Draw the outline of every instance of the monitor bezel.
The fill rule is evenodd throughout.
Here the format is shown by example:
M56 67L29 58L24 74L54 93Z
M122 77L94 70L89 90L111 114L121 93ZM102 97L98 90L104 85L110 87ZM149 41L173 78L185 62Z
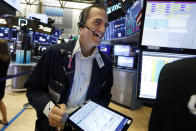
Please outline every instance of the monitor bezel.
M140 86L141 81L141 77L142 65L142 57L143 51L162 53L170 53L179 54L192 55L196 55L196 53L194 52L180 52L177 50L160 50L148 49L142 50L142 48L139 52L138 60L138 64L137 67L138 65L137 75L138 73L137 78L137 91L136 95L137 99L143 103L144 105L152 107L150 106L153 106L155 104L157 97L157 95L155 99L149 98L147 98L139 97L140 93L141 85ZM157 85L157 89L158 91L158 87Z
M131 45L126 45L118 44L114 44L116 45L112 45L114 46L113 49L113 55L116 56L130 56L131 49ZM121 55L116 55L115 52L115 46L128 46L129 48L129 55L123 55L119 54Z
M33 39L35 43L36 43L48 46L51 44L51 35L43 33L35 32L34 33L34 39ZM49 35L49 37L50 37L48 42L42 42L39 40L40 36L41 35ZM36 34L38 35L38 40L35 40Z
M146 11L147 1L156 1L154 2L162 1L166 1L164 0L144 0L143 3L143 10L141 20L140 34L139 37L138 48L142 50L148 50L150 48L151 50L151 48L155 49L153 48L157 49L158 47L158 50L162 50L175 51L173 52L177 51L183 53L196 53L196 49L181 48L169 47L162 47L152 46L142 45L143 32L145 19ZM171 2L169 1L174 2L196 2L196 0L179 0L173 1L171 0L166 2Z
M134 67L134 62L135 64L134 59L135 59L134 56L118 56L116 66L119 67L129 69L133 69ZM131 67L118 65L119 59L119 57L132 58L133 62L133 66Z

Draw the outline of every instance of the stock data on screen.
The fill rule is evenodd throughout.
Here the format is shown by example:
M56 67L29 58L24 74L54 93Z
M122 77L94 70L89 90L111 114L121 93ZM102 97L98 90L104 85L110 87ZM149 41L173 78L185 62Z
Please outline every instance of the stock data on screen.
M195 15L196 9L196 2L190 2L158 1L148 1L147 4L145 16L143 32L142 41L141 45L152 46L164 47L175 48L196 49L196 19Z

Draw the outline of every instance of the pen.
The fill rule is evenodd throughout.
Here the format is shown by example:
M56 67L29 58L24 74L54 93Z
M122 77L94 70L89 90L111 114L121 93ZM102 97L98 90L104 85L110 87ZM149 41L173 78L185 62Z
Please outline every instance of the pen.
M60 109L61 108L55 101L51 100L54 104L56 106Z
M65 123L67 120L68 116L69 115L65 112L62 117L62 123ZM61 108L57 103L53 101L54 105L58 107L60 109Z

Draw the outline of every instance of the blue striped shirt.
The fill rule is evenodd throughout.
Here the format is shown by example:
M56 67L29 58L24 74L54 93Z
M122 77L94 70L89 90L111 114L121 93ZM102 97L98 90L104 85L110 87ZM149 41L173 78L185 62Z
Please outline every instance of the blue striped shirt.
M72 108L78 107L78 106L84 102L86 98L87 92L91 77L93 62L93 60L96 54L99 53L98 50L98 48L96 47L91 56L86 57L86 58L82 55L79 41L78 39L75 47L73 51L72 58L74 54L75 56L75 71L74 78L72 86L72 89L70 95L68 99L67 107L67 111L72 110Z

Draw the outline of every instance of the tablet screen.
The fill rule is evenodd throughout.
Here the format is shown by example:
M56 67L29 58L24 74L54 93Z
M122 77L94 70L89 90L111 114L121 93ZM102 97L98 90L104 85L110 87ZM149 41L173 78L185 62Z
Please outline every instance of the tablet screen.
M128 129L127 124L130 125L132 121L131 118L128 118L104 107L99 105L92 101L90 101L69 117L69 121L70 120L76 125L83 130L88 131L115 131L124 130L122 129L126 126Z

